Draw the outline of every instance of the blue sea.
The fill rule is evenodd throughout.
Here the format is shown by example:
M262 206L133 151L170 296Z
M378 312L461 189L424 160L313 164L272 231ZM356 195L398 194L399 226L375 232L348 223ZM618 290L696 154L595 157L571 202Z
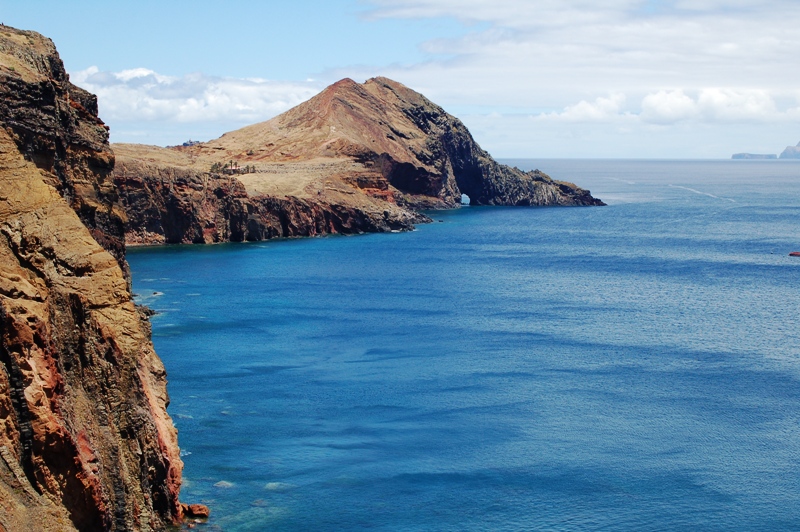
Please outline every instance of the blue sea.
M787 161L510 160L505 162L580 184L609 204L601 208L519 208L473 207L431 214L436 221L413 232L204 246L175 246L129 250L137 299L160 313L152 318L154 344L167 369L174 417L185 462L182 501L209 504L212 518L197 530L253 531L272 530L800 530L800 259L787 256L800 248L800 163Z

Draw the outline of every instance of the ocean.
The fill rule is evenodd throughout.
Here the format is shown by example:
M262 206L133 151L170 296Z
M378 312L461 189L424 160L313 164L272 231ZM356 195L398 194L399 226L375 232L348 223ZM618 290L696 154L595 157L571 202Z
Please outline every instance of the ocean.
M471 207L431 214L436 221L413 232L231 244L130 249L129 257L137 300L159 312L152 319L154 344L168 371L170 407L185 460L183 501L209 504L212 518L197 530L253 531L272 530L800 530L800 259L787 256L800 248L800 163L787 161L511 160L504 162L580 184L609 205L601 208L527 208Z

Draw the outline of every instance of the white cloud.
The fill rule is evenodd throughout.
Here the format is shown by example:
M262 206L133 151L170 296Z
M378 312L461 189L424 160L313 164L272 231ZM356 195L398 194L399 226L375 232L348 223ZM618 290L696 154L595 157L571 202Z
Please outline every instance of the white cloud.
M582 123L596 122L612 124L619 124L622 119L628 123L639 122L643 124L669 125L678 123L729 124L743 124L797 121L800 117L800 107L787 106L779 110L774 98L765 90L740 90L713 88L707 88L689 93L681 89L659 91L645 95L641 100L640 108L625 108L626 96L619 92L606 97L599 97L592 101L582 100L557 112L545 112L534 115L534 118L543 120Z
M797 124L789 122L767 123L750 123L740 127L726 123L700 123L686 121L668 125L647 124L629 116L617 121L576 123L562 120L531 120L529 116L508 114L500 118L483 115L463 115L463 120L479 144L497 158L631 158L729 158L734 152L779 153L788 145L795 145L799 139Z
M692 98L688 96L681 90L676 90L668 91L662 90L644 97L641 104L642 110L640 115L643 121L650 123L665 124L672 123L693 118L697 116L697 103Z
M797 119L797 108L787 107L779 110L774 97L767 91L750 89L741 90L713 88L698 90L695 97L686 94L683 90L661 91L645 96L642 101L641 119L646 123L669 124L686 121L709 123L759 123L792 121Z
M627 114L622 112L626 98L624 94L620 93L616 93L606 97L598 97L592 102L583 100L574 105L568 106L561 112L544 113L537 116L537 118L560 120L572 122L595 122L608 121Z
M521 107L547 107L557 111L582 100L591 101L599 94L623 93L644 95L677 87L698 91L708 86L734 90L755 89L786 92L800 86L800 70L796 67L800 38L800 2L791 0L702 0L681 2L674 0L610 0L602 3L584 0L364 0L372 9L369 16L377 18L433 19L443 17L464 21L464 36L421 43L422 50L448 58L413 65L361 69L357 77L369 77L379 71L415 87L432 87L432 96L461 105L485 104L490 97L494 104Z
M615 13L624 12L642 3L638 0L607 0L601 5L592 0L496 0L489 2L482 0L371 0L366 3L374 5L374 10L369 14L375 18L425 18L452 17L469 22L491 22L502 26L515 28L562 24L567 25L606 20L613 17Z
M698 106L705 118L711 121L763 121L778 120L782 118L782 113L778 112L775 103L766 90L750 90L740 91L729 89L705 89L698 95Z
M96 66L71 74L71 78L74 83L98 95L101 117L114 127L114 122L169 122L192 123L220 121L250 123L266 120L306 100L318 92L320 88L316 82L278 82L260 79L240 79L216 77L198 73L177 77L163 75L145 68L138 68L114 72L102 72Z

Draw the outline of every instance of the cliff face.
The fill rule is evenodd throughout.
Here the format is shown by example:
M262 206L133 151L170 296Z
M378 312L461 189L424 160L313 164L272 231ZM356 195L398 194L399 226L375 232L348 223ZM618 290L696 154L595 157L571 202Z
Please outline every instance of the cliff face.
M128 221L125 239L132 244L241 242L264 240L272 238L405 230L413 228L413 223L427 220L424 216L395 208L379 212L317 199L288 196L281 197L260 195L250 197L242 183L234 177L142 162L121 157L115 169L114 177L123 204L128 214Z
M160 530L181 516L178 494L182 467L173 424L166 412L167 400L165 371L149 340L149 327L133 303L124 270L124 214L110 175L114 162L105 127L97 117L94 97L70 84L52 42L34 33L4 27L0 29L0 250L0 476L0 525L9 530Z
M97 241L116 258L124 268L124 211L119 204L111 173L115 159L109 145L107 128L98 117L96 96L70 83L61 61L52 42L32 32L21 32L4 26L0 35L0 54L3 58L0 89L0 119L24 157L39 168L46 183L54 187L75 211Z
M411 229L413 224L430 220L416 211L423 209L452 208L460 206L462 193L469 196L471 205L604 205L587 191L569 183L556 181L539 171L527 172L496 163L477 143L459 120L411 89L385 78L374 78L361 85L345 78L308 101L271 120L231 132L211 142L171 148L123 144L113 146L118 158L115 176L129 220L126 235L129 243L183 242L210 242L335 233L348 233Z

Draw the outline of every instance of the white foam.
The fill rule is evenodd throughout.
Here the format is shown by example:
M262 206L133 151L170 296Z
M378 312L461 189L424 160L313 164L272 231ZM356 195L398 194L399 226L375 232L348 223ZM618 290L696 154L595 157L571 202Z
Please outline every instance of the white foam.
M279 492L286 491L290 490L297 487L291 484L280 482L268 482L264 487L266 490Z

